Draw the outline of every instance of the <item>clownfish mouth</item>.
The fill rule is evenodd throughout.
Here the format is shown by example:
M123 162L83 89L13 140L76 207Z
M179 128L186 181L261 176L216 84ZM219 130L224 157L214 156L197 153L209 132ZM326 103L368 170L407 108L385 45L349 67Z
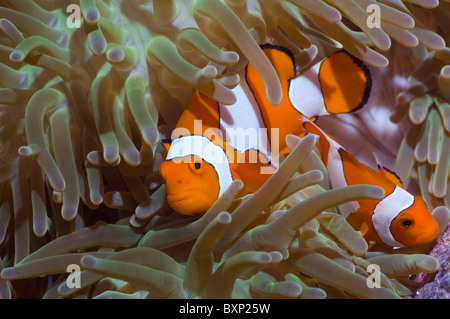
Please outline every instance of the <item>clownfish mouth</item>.
M206 213L207 205L210 205L210 203L205 203L205 195L201 191L197 190L191 190L187 191L173 193L167 193L167 201L169 205L172 209L178 213L185 215L191 215Z
M416 239L416 241L418 245L427 244L435 240L438 234L438 229L430 229L430 231L420 234Z
M173 203L182 204L182 203L187 201L192 200L191 193L192 192L182 192L184 193L167 194L167 201L172 205Z

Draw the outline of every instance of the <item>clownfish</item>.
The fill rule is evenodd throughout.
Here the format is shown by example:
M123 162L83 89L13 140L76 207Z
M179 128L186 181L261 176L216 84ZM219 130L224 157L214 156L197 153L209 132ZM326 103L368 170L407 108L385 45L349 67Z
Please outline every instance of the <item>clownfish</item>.
M338 51L314 65L297 77L294 57L290 51L283 47L268 44L261 47L274 68L280 80L283 96L279 105L274 106L267 100L264 82L252 64L247 65L239 83L233 90L237 98L236 104L224 105L213 100L200 92L196 92L178 122L170 144L164 144L168 150L166 160L160 165L159 172L166 185L167 200L172 209L184 215L203 214L209 208L234 180L239 179L244 183L244 192L256 192L277 168L276 157L289 151L284 140L288 134L299 135L314 134L319 136L318 144L322 159L327 168L331 186L335 188L348 185L369 184L380 186L385 190L385 197L380 200L364 200L348 203L339 207L339 211L355 229L360 230L366 240L385 244L394 247L421 245L433 241L438 235L438 224L429 212L422 198L413 196L403 189L394 174L384 169L377 171L361 163L318 127L314 122L320 115L356 112L369 102L373 87L371 72L364 63L344 50ZM261 174L262 170L269 173Z
M385 194L384 198L380 200L360 200L356 202L350 202L339 206L339 211L355 229L359 229L366 240L384 244L394 247L416 246L428 243L434 240L439 232L439 227L437 222L430 213L424 200L420 197L414 196L402 188L402 183L400 179L395 173L379 165L378 172L362 163L355 158L340 145L326 134L315 124L306 120L303 125L308 132L319 136L319 143L322 159L327 169L332 189L349 185L368 184L383 187Z

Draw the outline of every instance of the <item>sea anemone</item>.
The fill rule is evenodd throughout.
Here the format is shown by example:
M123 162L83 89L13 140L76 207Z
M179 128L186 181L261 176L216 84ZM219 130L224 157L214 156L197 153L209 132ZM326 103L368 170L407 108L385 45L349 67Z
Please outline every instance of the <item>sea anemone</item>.
M301 71L341 47L375 68L384 69L396 76L399 56L391 42L414 54L412 64L418 68L408 78L409 85L398 95L396 111L409 107L410 123L394 126L406 130L397 163L401 176L417 183L444 233L449 217L448 202L449 146L450 52L447 46L449 1L385 0L326 1L312 0L267 1L247 0L73 0L0 0L0 231L0 297L5 298L333 298L396 298L413 296L418 285L409 276L422 272L435 272L439 266L436 258L427 255L431 247L377 251L335 211L338 205L352 200L383 197L382 189L368 184L330 190L327 185L327 172L314 149L315 137L288 137L290 152L274 175L255 193L238 199L242 183L236 180L204 216L181 216L168 207L158 169L166 154L159 140L168 136L196 90L222 103L231 105L236 99L232 90L246 64L251 61L265 82L268 100L277 105L281 98L280 82L258 45L271 41L291 49ZM380 289L369 288L370 264L380 266ZM365 135L380 142L385 138L362 115L356 115L366 124ZM381 99L372 109L393 112L396 102ZM384 77L380 84L385 94L396 92L392 77ZM69 266L80 266L79 285L72 285ZM367 11L371 5L380 11L378 16ZM401 122L401 111L391 116ZM349 127L344 120L334 124Z
M400 148L396 166L401 174L408 177L413 176L418 180L421 195L431 206L450 205L450 194L447 190L449 182L449 164L447 160L450 153L450 94L449 90L450 72L450 67L445 61L439 59L439 54L430 52L423 56L418 58L419 64L416 70L409 76L408 81L411 86L398 95L398 101L397 112L393 118L398 118L401 113L406 113L413 125L407 132Z

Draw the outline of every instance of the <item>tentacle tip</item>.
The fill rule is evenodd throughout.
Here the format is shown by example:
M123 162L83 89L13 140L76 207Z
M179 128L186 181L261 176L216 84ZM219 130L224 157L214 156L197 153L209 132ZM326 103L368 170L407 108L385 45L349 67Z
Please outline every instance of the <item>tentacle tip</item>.
M10 29L16 29L15 25L9 20L5 18L1 18L0 21L0 28L4 33L8 34Z
M368 250L368 245L367 241L363 238L361 232L357 231L361 234L361 240L357 241L359 242L354 242L351 248L351 251L357 256L362 256L366 254Z
M440 75L446 78L449 78L450 80L450 65L447 65L443 67L440 72Z
M97 266L98 262L96 257L89 255L85 256L83 256L80 261L82 266L89 269L95 268Z
M93 25L98 23L100 19L101 16L100 13L97 8L93 7L89 7L84 10L83 11L83 15L87 23Z
M60 195L65 189L66 187L66 183L62 175L58 175L56 176L49 176L49 181L51 186L53 187L54 191L53 197L56 196Z
M107 52L107 60L111 63L119 63L124 61L125 59L125 53L121 48L115 47L110 49Z
M72 221L76 216L78 211L76 205L64 205L64 202L63 205L61 212L62 218L66 221Z
M450 222L450 210L445 206L437 206L439 207L434 208L432 212L433 217L437 222L439 226L440 234L443 234L447 227L449 222Z
M450 210L448 207L444 206L439 206L435 208L434 208L432 212L432 215L435 216L444 216L446 220L450 220Z
M6 280L13 280L15 277L15 272L14 268L10 267L12 268L6 268L1 271L0 275L1 279Z
M202 76L208 79L213 79L217 77L218 72L217 68L211 65L209 65L200 70Z
M237 100L235 93L230 90L224 94L220 96L220 100L221 100L223 104L228 105L232 105L236 104Z
M154 145L158 143L160 139L160 134L157 128L153 126L149 126L151 127L144 128L142 131L142 135L144 140L147 145Z
M285 287L283 295L286 297L291 298L297 298L301 296L302 291L302 287L297 283L293 282L288 282L290 283L287 283L286 287Z
M323 290L319 288L313 288L310 293L310 297L313 299L325 299L327 296L326 292Z
M290 134L286 136L286 144L289 148L289 149L293 150L302 140L300 137Z
M421 109L419 110L415 110L410 113L410 119L413 124L418 125L422 123L423 123L426 118L427 113L425 113L425 111Z
M267 91L267 97L271 105L276 106L277 106L281 103L283 95L281 89L278 82L278 85L270 85Z
M141 161L140 154L136 149L132 149L130 150L126 150L123 155L124 159L129 166L135 167L141 164Z
M230 186L232 193L235 195L241 191L244 186L244 183L240 180L234 180Z
M91 48L92 53L99 56L105 53L107 48L107 43L103 36L99 35L96 34L96 35L89 37L88 43L89 45L90 50Z
M64 282L59 286L57 291L59 296L65 297L69 296L73 291L73 289L68 287L66 283L67 282Z
M217 220L220 224L225 225L230 224L232 220L232 217L230 213L226 212L222 212L217 216Z
M447 191L447 185L435 184L434 185L432 191L433 194L438 198L442 198L446 195Z
M281 262L284 258L284 254L278 251L272 251L271 253L270 251L271 261L273 263L277 263Z
M135 210L134 214L135 218L134 217L133 222L135 222L136 218L140 220L147 219L148 217L147 209L141 205L138 205Z
M104 151L103 156L105 161L109 164L115 166L117 166L120 162L120 157L118 148L114 146L109 146L104 149Z
M287 260L289 257L289 253L288 249L285 249L281 252L280 252L282 256L282 260Z
M429 1L424 1L423 6L425 8L430 9L437 8L435 7L439 6L439 0L427 0Z
M383 51L388 51L391 47L392 44L390 39L389 36L386 35L386 37L381 38L378 44L378 48Z
M327 16L329 22L332 23L336 23L342 20L342 16L340 12L337 10L330 10L328 15Z
M100 165L100 159L99 152L97 151L92 151L88 153L86 157L89 163L93 165L98 166Z
M25 56L24 52L16 50L10 54L10 59L12 62L19 63L24 61L25 57Z
M92 203L92 204L96 205L100 205L103 201L103 196L100 194L95 193L90 195L90 199Z
M271 253L265 252L260 252L257 258L258 263L261 264L267 264L272 263L272 257Z
M307 149L311 149L316 145L318 138L318 136L313 134L309 134L304 137L304 138L300 140L300 143L304 145Z
M47 228L46 224L42 224L44 225L33 225L33 232L37 237L41 238L46 234L47 230Z
M383 188L378 186L374 186L372 184L368 190L368 196L375 199L380 199L384 198L385 194L385 192Z
M310 174L309 179L314 183L318 183L322 182L324 178L324 174L319 170L313 170L309 172Z
M19 147L18 152L18 154L22 157L26 158L35 156L40 152L40 148L36 145L32 145L34 146L23 146Z
M424 271L430 273L436 272L439 269L440 265L439 260L434 257L430 256L427 256L423 258L423 259L419 261L418 266Z
M230 64L234 64L238 62L240 58L238 53L237 53L233 51L223 52L222 60L226 63Z

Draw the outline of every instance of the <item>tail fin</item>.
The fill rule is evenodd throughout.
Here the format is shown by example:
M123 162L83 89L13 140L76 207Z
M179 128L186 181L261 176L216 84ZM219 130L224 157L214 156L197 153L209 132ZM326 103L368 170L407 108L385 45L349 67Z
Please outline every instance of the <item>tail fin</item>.
M319 70L319 78L325 106L328 113L336 114L353 112L360 109L368 102L372 89L372 78L369 68L361 61L342 49L323 60Z
M290 80L289 95L292 104L300 113L309 118L329 114L337 114L354 112L358 110L368 103L370 97L374 91L371 71L364 63L344 50L340 50L314 65L299 76Z

